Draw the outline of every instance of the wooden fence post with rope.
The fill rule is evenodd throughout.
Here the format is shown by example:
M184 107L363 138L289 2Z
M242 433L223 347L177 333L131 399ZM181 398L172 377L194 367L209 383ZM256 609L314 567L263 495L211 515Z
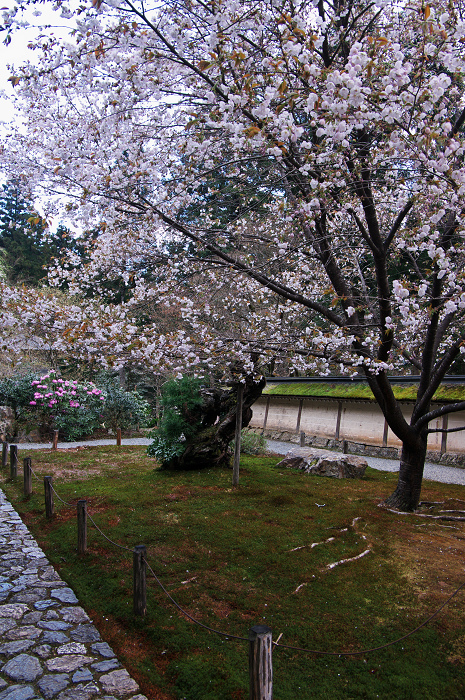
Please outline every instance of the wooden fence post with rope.
M77 518L78 540L78 554L84 554L87 549L87 501L83 499L77 501Z
M18 449L17 445L11 445L10 448L10 478L14 480L17 476L17 459Z
M27 457L28 458L24 458L23 465L24 489L24 495L27 499L32 493L32 477L31 458Z
M54 503L52 486L53 480L52 476L45 476L44 479L45 503L46 518L52 518L54 514Z
M272 652L272 630L268 627L264 625L256 625L249 630L249 656L250 700L272 700L273 696Z
M133 607L135 615L145 616L146 612L146 545L137 545L133 551Z

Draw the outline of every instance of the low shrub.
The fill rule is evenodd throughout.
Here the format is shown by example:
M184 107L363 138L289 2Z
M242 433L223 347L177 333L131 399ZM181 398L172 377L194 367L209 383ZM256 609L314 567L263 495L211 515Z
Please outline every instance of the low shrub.
M266 453L267 449L267 443L263 435L255 433L245 428L241 432L241 453L251 455L262 455Z
M195 434L198 423L188 421L187 417L195 413L203 405L199 390L202 383L201 379L184 376L180 379L173 379L163 385L160 403L162 410L162 415L157 430L150 433L153 442L147 449L148 455L155 457L160 465L183 453L185 439Z

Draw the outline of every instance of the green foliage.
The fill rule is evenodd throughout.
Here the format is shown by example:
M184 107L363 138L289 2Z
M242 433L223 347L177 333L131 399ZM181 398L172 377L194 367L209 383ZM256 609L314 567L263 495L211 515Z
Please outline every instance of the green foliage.
M104 391L105 399L103 411L103 421L106 427L115 430L119 428L129 429L144 425L148 422L150 414L150 407L147 401L144 400L137 391L126 391L119 386L118 381L112 378L104 381L98 381L99 385Z
M251 455L262 455L266 453L267 449L267 443L263 435L254 433L246 428L241 430L241 453ZM233 447L233 441L230 446Z
M47 222L36 212L32 203L24 195L16 182L12 181L0 189L0 249L1 265L4 275L10 282L36 285L47 275L43 267L50 263L52 257L59 257L65 249L72 249L75 241L61 225L55 233L48 230Z
M5 378L0 381L0 404L9 406L15 411L15 420L19 420L30 410L30 402L34 397L34 390L32 382L38 379L38 374L30 372L23 375Z
M203 380L184 376L180 379L174 379L167 382L163 385L160 403L162 410L162 416L157 430L149 435L155 439L147 450L148 455L156 458L161 464L182 453L184 441L194 435L200 421L195 419L195 415L202 403L199 390Z
M42 434L46 435L52 430L59 430L62 439L73 441L92 434L103 418L103 403L105 399L105 394L90 381L85 384L70 380L65 380L57 376L56 372L52 370L31 383L34 390L33 398L29 403L31 413L35 418Z

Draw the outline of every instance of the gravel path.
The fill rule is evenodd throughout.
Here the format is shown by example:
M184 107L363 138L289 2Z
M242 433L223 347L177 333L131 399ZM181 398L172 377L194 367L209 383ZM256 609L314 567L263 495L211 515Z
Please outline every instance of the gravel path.
M465 485L465 469L451 467L429 463L425 463L424 478L438 482ZM369 466L377 470L383 471L396 472L399 470L399 461L368 456L364 456ZM267 444L270 451L277 454L287 454L292 448L298 446L293 444L279 441L268 440Z

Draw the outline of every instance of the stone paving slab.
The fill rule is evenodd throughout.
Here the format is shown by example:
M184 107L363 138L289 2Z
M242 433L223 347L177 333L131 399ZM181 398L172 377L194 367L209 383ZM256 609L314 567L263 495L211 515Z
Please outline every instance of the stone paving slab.
M72 590L58 575L14 509L0 489L0 700L140 700L148 700L139 691L139 687L119 662L110 646L103 641Z

